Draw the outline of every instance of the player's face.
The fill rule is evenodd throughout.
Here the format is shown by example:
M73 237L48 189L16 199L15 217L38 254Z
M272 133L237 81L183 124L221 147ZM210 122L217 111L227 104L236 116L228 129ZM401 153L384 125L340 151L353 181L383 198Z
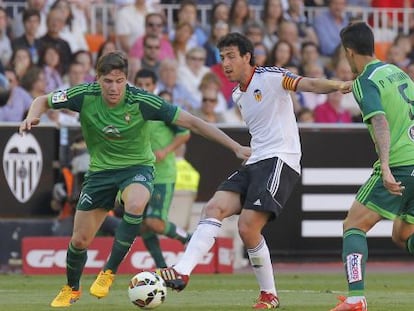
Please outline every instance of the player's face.
M110 72L109 74L98 77L98 83L100 84L104 101L110 106L114 106L118 104L121 100L123 98L126 87L127 82L127 78L124 72L120 70L116 69Z
M353 51L351 49L347 48L345 48L345 55L348 62L350 66L353 73L355 74L359 74L359 73L356 66L353 55Z
M234 46L229 46L221 49L220 54L222 62L223 71L227 79L233 82L239 82L243 81L244 75L245 77L246 72L250 66L249 61L250 63L250 55L249 53L241 57L238 47Z

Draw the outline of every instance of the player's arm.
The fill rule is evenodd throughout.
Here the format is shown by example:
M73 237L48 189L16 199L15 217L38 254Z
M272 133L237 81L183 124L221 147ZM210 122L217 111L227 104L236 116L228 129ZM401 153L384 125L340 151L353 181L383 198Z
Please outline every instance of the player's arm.
M179 126L184 127L194 132L220 144L231 150L235 153L237 157L244 160L248 159L251 153L250 147L246 147L241 145L235 141L217 127L200 119L185 111L181 110L174 122L176 124Z
M404 188L399 181L397 182L391 172L389 165L390 139L390 134L388 122L385 115L382 113L376 114L369 119L372 125L375 142L377 151L379 158L384 186L388 189L389 192L395 195L402 195Z
M352 81L341 81L331 80L320 78L311 78L299 76L290 72L285 72L282 81L282 85L286 90L295 91L307 92L322 93L330 93L336 91L340 91L343 93L349 93L352 89Z
M27 116L21 123L19 129L19 133L22 134L23 132L31 130L32 126L39 124L40 120L40 116L49 109L48 102L48 95L41 95L43 96L36 97L33 101L29 109Z
M171 143L163 148L155 151L154 152L156 159L157 162L162 161L170 152L174 152L177 148L184 144L188 141L190 137L190 133L187 131L188 132L181 133L177 133Z

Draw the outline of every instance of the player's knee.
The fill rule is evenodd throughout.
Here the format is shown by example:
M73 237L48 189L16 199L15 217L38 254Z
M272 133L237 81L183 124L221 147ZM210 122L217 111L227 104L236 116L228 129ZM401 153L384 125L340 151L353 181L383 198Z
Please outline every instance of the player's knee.
M222 210L219 205L215 202L213 201L209 201L205 206L203 212L206 218L215 218L221 220L222 218L222 214L223 214Z
M395 231L392 235L392 241L400 248L404 249L406 246L406 241L407 239L403 237L398 233L395 233Z
M73 236L71 240L71 244L77 249L84 249L88 248L88 247L90 243L90 239L89 239L85 236Z
M165 228L165 224L161 219L153 218L148 218L145 220L145 224L148 230L158 233L163 233Z

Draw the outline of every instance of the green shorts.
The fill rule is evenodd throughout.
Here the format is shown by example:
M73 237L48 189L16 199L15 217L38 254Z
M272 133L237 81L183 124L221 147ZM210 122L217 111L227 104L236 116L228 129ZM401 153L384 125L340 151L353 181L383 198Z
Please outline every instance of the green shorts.
M173 196L175 183L167 183L165 184L155 184L153 192L151 198L147 207L144 214L144 218L157 218L167 222L170 207Z
M87 211L97 208L104 208L110 211L114 206L115 199L119 190L122 191L129 185L133 183L139 183L143 185L152 193L153 189L154 169L150 166L138 165L120 169L107 170L96 172L88 171L86 174L79 200L76 209Z
M396 180L401 182L405 187L405 189L402 196L393 195L384 187L380 169L376 168L366 183L359 189L356 200L370 209L376 212L383 217L387 219L393 220L397 217L399 217L408 223L414 224L414 166L391 167L391 171Z

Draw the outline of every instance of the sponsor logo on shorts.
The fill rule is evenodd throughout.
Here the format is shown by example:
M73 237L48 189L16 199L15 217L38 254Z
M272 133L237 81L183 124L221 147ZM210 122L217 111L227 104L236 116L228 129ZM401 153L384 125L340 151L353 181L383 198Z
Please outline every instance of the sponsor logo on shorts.
M253 204L253 205L260 206L262 205L260 199L257 199Z
M362 281L362 259L363 255L359 253L351 253L353 254L349 254L346 258L346 265L348 282L351 283Z
M136 175L135 178L134 176L132 180L135 182L143 182L147 181L146 177L144 175L140 174Z

